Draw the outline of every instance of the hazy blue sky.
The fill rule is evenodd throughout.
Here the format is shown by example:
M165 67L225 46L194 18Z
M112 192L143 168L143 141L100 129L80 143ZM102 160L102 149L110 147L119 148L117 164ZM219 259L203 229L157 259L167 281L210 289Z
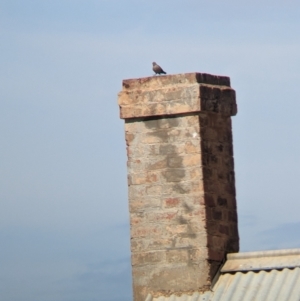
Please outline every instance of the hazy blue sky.
M300 247L300 183L300 95L300 1L205 1L81 0L0 0L0 202L0 290L1 300L14 301L122 301L131 300L131 281L125 144L123 126L117 103L117 94L121 89L121 79L152 76L151 62L156 61L170 74L196 71L230 76L233 89L237 90L238 115L233 118L233 126L239 225L242 251Z

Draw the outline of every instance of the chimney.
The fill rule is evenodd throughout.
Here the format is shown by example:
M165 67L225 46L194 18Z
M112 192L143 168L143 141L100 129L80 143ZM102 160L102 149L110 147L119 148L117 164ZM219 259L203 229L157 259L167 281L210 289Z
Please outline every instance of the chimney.
M182 74L123 80L123 90L119 94L120 117L125 120L125 131L128 160L128 181L131 236L131 254L134 301L144 301L149 293L155 297L209 290L212 281L228 252L239 252L239 242L237 220L231 118L237 111L235 92L230 86L230 78L199 73Z

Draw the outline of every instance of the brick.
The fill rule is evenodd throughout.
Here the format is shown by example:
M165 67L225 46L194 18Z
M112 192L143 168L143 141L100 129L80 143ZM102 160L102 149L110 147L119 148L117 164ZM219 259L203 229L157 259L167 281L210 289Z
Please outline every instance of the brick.
M233 195L235 195L235 187L233 182L229 183L225 186L225 191L230 194Z
M188 225L189 225L192 232L197 233L202 233L205 237L206 235L206 229L205 229L207 225L206 224L207 219L199 219L199 217L191 217L188 221Z
M132 143L135 137L134 134L130 133L127 132L125 136L126 144L129 145Z
M182 119L183 118L177 117L174 117L170 118L164 118L158 119L157 126L157 128L163 129L170 128L174 128L179 126Z
M166 113L167 108L167 104L159 103L155 103L153 104L149 104L146 106L142 106L142 110L141 111L140 116L144 116L163 115L165 111Z
M179 168L183 167L183 161L184 157L180 156L172 155L173 156L169 155L165 158L167 158L167 167L172 168Z
M239 251L239 240L238 236L234 237L230 237L227 242L226 245L226 249L228 252L229 253L234 253Z
M182 163L184 167L200 166L201 164L201 158L199 154L193 154L191 155L187 155L183 157Z
M169 224L171 222L177 219L177 211L160 211L156 212L148 212L147 215L147 221L151 223L165 223Z
M195 202L194 198L186 197L182 199L181 207L185 213L189 213L191 212L195 209L202 208L204 209L204 206L201 206Z
M210 222L214 221L213 217L212 210L211 208L206 207L206 212L205 210L206 215L205 217L205 221Z
M187 263L189 259L189 255L188 250L184 249L177 249L173 250L168 250L166 253L166 261L170 263L176 262L174 263L182 262Z
M125 122L124 126L125 132L137 132L138 130L138 125L139 127L140 123L138 123L133 120L125 120Z
M215 207L216 205L214 196L211 194L205 194L205 205L209 207Z
M229 226L225 225L219 225L219 232L223 234L229 235Z
M143 197L145 198L139 197L141 198L130 200L129 201L129 211L132 212L137 212L147 210L156 210L161 207L161 202L160 198L152 197L154 198L148 197Z
M206 223L205 227L208 234L208 236L213 235L219 235L219 227L218 223L217 223L214 221L206 221Z
M178 182L170 183L163 185L162 190L163 195L174 196L172 195L182 196L191 195L189 196L199 195L203 194L204 189L203 188L203 184L202 182L192 181L186 181L182 182Z
M132 200L139 199L139 198L144 196L145 194L145 187L138 185L129 185L128 190L129 199Z
M174 238L175 237L174 235L182 234L183 233L187 233L188 229L188 225L186 224L178 224L176 225L166 226L166 229L170 235Z
M178 206L182 201L181 199L177 197L172 197L174 198L170 197L172 198L167 198L162 201L162 207L165 208L171 208L178 207Z
M213 208L212 211L213 219L216 220L222 220L223 216L222 211L216 208Z
M206 180L206 181L212 178L213 176L213 170L212 168L204 167L203 168L203 176Z
M229 209L231 209L235 210L236 208L236 203L235 196L233 195L231 195L227 193L223 193L222 196L223 194L223 199L224 197L227 201L227 202L226 206L223 206Z
M134 252L143 252L147 251L164 250L167 248L173 248L174 246L174 239L172 238L167 238L157 237L153 239L141 238L135 238L131 239L131 251Z
M132 238L151 237L161 237L161 236L164 231L162 230L166 227L159 225L152 224L150 225L139 225L131 228L131 236Z
M144 171L145 169L145 162L139 159L131 159L133 160L129 160L127 163L128 170L130 171L132 170L136 172Z
M169 135L167 141L169 143L177 143L178 139L180 136L180 134L181 130L177 129L179 130L175 129L173 129L169 131Z
M130 160L134 160L134 158L138 158L136 160L145 156L145 154L142 145L129 145L131 146L127 146L127 152L129 161Z
M185 169L181 168L172 168L174 169L169 169L165 171L162 172L163 177L165 178L167 182L179 182L186 178L186 173Z
M174 239L174 242L173 247L176 248L198 248L202 247L204 250L205 248L207 249L206 239L206 235L200 232L201 233L196 233L194 237L192 238L187 235L182 235L178 234Z
M152 160L148 163L147 168L149 170L154 170L163 169L167 167L167 158L160 156L157 158Z
M227 207L227 199L223 197L219 196L218 197L217 202L219 206L223 206Z
M219 194L223 193L224 189L221 187L224 186L224 185L220 179L219 180L218 174L214 175L212 173L212 176L208 179L203 176L203 180L205 188L205 192L208 194L212 195Z
M188 127L182 130L181 133L181 138L180 140L184 141L188 141L192 140L194 142L200 142L200 132L199 125L195 125L195 126Z
M153 195L153 196L157 196L161 195L162 189L162 187L161 186L149 185L147 185L145 191L146 189L146 194L150 196Z
M235 211L229 211L228 214L228 220L232 222L237 222L237 212Z
M155 135L152 133L147 133L145 134L141 134L141 143L145 144L149 144L158 143L165 141L167 139L167 135L164 139L162 136Z
M156 156L159 155L159 150L160 144L152 144L146 145L142 144L143 151L144 153L144 157Z
M234 238L238 238L238 230L235 223L233 225L232 223L229 227L230 232L230 236Z
M193 141L187 141L186 143L185 141L185 145L184 149L186 154L196 153L200 153L200 145L198 141L197 142Z
M131 252L140 252L147 251L149 247L149 240L144 238L132 238L131 241Z
M177 146L172 144L161 144L159 147L159 154L162 155L177 154Z
M144 223L143 222L144 219L145 221L145 216L144 212L136 212L131 214L130 215L130 225L133 226L140 224Z
M143 172L145 173L141 173L133 174L133 173L128 175L128 181L129 185L137 185L151 183L155 183L159 182L160 174L156 172Z
M222 211L222 221L219 222L224 222L228 223L228 210L224 208L220 207L217 208Z
M201 218L205 218L206 214L205 215L206 211L205 208L199 206L197 207L190 207L188 210L185 208L184 207L182 211L181 209L181 216L188 220L190 220L191 217L196 217L194 216Z
M187 170L189 176L188 176L190 180L197 180L202 182L203 178L203 176L202 171L200 167L193 167L195 168L191 168Z
M131 260L132 266L137 266L150 265L158 263L165 261L166 256L165 252L159 251L153 251L149 252L137 253L132 253Z
M219 136L217 130L213 129L215 128L207 127L202 127L201 130L201 137L205 137L205 139L213 141L218 141Z
M182 204L183 209L185 206L192 207L196 207L204 205L204 203L202 199L202 196L192 195L190 196L188 195L181 198Z
M146 173L142 173L140 174L129 174L128 177L128 181L129 185L133 185L144 184L146 183Z
M209 249L216 250L224 250L225 242L226 239L219 235L213 235L208 237L208 245Z
M159 173L151 172L147 172L146 180L148 180L145 182L149 183L153 183L158 182L160 178Z
M214 261L221 262L223 260L224 256L225 256L224 251L220 250L209 249L208 252L208 257L209 259Z
M185 184L190 188L190 195L195 195L193 194L202 195L204 193L203 182L204 181L194 181L196 180L184 183Z
M204 260L202 259L207 257L207 248L203 248L204 247L200 248L193 248L188 250L189 256L189 260L197 263L198 262Z

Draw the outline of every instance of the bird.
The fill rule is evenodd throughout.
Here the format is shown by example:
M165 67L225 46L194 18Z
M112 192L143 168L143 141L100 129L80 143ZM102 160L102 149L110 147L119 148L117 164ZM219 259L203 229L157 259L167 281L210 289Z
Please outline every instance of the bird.
M154 62L152 63L153 67L154 68L152 68L155 73L155 75L158 74L168 74L157 64L155 63L157 62Z

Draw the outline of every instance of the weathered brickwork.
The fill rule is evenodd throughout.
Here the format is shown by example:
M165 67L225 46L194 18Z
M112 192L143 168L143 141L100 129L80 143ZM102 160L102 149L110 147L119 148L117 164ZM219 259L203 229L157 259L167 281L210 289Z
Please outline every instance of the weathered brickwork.
M196 73L192 73L123 81L123 89L119 95L121 117L125 119L125 132L127 148L128 165L129 208L130 214L133 285L135 301L144 300L149 292L154 295L200 291L208 288L218 268L228 252L237 252L239 247L238 240L231 121L230 116L236 114L235 92L230 87L229 78Z

